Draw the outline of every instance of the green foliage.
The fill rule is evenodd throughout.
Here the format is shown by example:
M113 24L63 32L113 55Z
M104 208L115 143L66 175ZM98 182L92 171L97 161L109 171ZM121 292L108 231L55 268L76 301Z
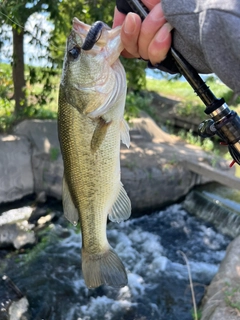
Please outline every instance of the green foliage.
M81 0L68 2L70 1L63 0L63 1L59 3L58 9L58 13L55 17L54 22L55 27L52 32L50 42L51 57L56 65L60 68L62 67L66 40L72 26L72 21L73 17L77 17L80 20L90 25L99 20L103 21L110 26L112 25L115 2L115 0L109 0L107 7L105 0L93 0L85 1ZM146 62L136 59L128 59L120 58L123 64L127 75L128 87L130 91L139 91L146 87L146 78L145 74Z
M76 17L83 22L90 25L99 20L103 21L110 26L112 24L114 8L115 4L115 0L109 0L106 6L106 0L90 0L86 1L82 0L75 0L71 1L63 0L59 1L57 14L53 17L53 22L55 26L51 34L50 44L50 48L51 56L56 64L60 67L62 66L66 41L72 27L72 19Z
M11 75L11 70L9 66L5 64L0 64L0 132L3 132L7 130L11 125L15 118L13 114L14 108L14 104L12 99L11 101L11 96L13 93L13 83Z
M57 104L57 92L59 84L60 74L60 70L46 67L46 68L27 66L26 70L26 76L27 84L26 93L27 97L28 105L23 111L22 117L46 119L47 118L56 118ZM55 104L56 108L51 107L52 104Z
M60 70L54 70L46 68L27 66L25 70L26 86L26 90L27 106L21 110L19 114L14 114L14 101L12 97L14 93L13 88L13 82L11 74L11 68L9 64L0 64L0 132L5 132L9 130L13 124L22 119L28 118L49 119L56 119L57 115L57 102L58 88L60 76Z
M206 119L206 116L204 112L205 106L198 96L196 95L194 91L191 87L186 81L178 80L168 80L164 79L160 80L147 78L146 88L150 91L154 91L158 93L162 96L168 97L168 98L179 101L178 107L174 110L178 116L185 118L200 120L200 121ZM210 76L206 81L207 84L218 98L223 97L225 100L231 107L234 110L240 115L240 96L235 96L233 92L225 85L219 80L215 77Z
M91 24L98 20L102 20L110 26L112 25L115 0L110 0L106 6L105 0L91 0L87 1L81 0L74 0L70 2L66 0L26 0L20 1L8 0L3 0L0 5L0 25L7 25L18 32L24 31L24 35L31 36L30 43L36 46L35 56L31 59L48 59L50 68L37 68L30 66L25 67L25 78L21 83L27 82L26 88L24 88L24 99L20 101L20 107L17 114L13 115L14 110L12 101L9 100L9 96L16 98L13 91L13 86L6 86L7 96L4 94L0 102L0 113L4 108L4 114L0 121L0 128L4 130L8 129L11 123L16 120L35 117L41 118L52 117L56 117L56 110L53 112L47 110L46 106L51 104L56 97L52 92L56 90L56 76L59 72L56 68L57 66L62 67L66 39L71 29L72 20L75 16L87 24ZM137 60L125 60L124 63L126 69L128 84L130 90L136 92L145 87L145 75L144 68L147 63ZM47 48L40 38L47 32L37 23L33 33L27 30L25 26L30 16L37 12L49 12L48 18L56 25L51 34L50 44ZM36 50L44 47L47 52L46 56L40 57ZM4 28L0 28L0 33L1 39L6 39L8 36ZM12 57L13 67L19 62ZM0 41L1 48L2 41Z
M146 62L142 60L136 59L125 59L121 57L121 61L125 69L126 73L127 80L128 86L128 91L140 92L141 90L146 88L146 76L145 74Z
M129 91L126 98L125 118L128 122L131 118L138 117L140 110L146 110L151 102L151 98L138 92Z
M41 81L42 83L42 91L35 98L34 103L38 103L40 106L46 104L46 98L51 94L52 86L50 83L49 79L54 71L52 68L45 68L40 79L36 77L35 69L29 67L28 74L29 79L25 78L23 60L24 62L22 49L23 43L23 39L26 35L30 37L29 43L34 45L36 49L34 55L31 59L40 61L42 58L47 59L48 55L42 57L38 52L38 48L44 48L48 53L48 47L42 39L42 36L46 34L46 30L42 28L40 23L36 23L35 27L30 31L26 29L26 24L31 16L35 13L39 13L48 12L50 17L53 18L56 13L59 0L41 0L37 1L33 0L24 0L20 1L6 0L1 2L0 7L0 26L9 26L8 32L6 28L0 28L0 36L6 40L13 41L12 45L13 47L13 53L12 57L6 56L8 58L12 61L12 71L14 88L14 92L11 93L16 102L15 109L15 114L14 116L17 120L33 114L33 108L31 103L31 99L27 99L28 93L25 87L26 79L31 84ZM9 30L12 30L13 40L8 36ZM28 111L27 107L30 107Z
M214 144L212 140L208 138L206 138L204 139L199 136L195 134L193 134L192 130L187 131L183 129L182 129L178 131L177 135L182 139L186 141L187 143L201 147L204 150L208 152L213 151L214 149Z
M51 161L55 161L57 160L59 155L60 155L60 151L59 148L57 148L51 147L50 152L50 159Z
M192 312L191 312L193 320L196 320L201 319L202 315L202 310L197 310L197 313L193 312L195 311L193 309Z
M225 303L229 306L240 311L240 299L239 301L240 295L240 288L239 286L231 287L229 284L227 290L224 291L224 295Z
M184 118L196 118L199 120L205 120L206 118L206 116L204 112L205 109L205 105L198 103L194 101L192 102L187 101L179 104L176 109L176 114L181 117Z
M209 76L206 81L207 85L209 86L216 96L220 98L224 98L224 99L228 105L232 105L233 104L234 106L240 103L240 96L236 96L234 99L234 94L232 90L230 89L225 85L218 79L216 77L210 76Z

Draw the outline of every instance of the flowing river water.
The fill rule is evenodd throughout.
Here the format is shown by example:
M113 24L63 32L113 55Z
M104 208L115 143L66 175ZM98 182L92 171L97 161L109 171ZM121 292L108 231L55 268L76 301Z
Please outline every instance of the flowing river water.
M191 270L194 287L196 302L200 303L206 287L217 272L219 264L224 257L226 248L232 238L222 234L215 229L213 225L189 214L183 207L184 203L172 205L163 210L118 224L114 223L108 223L108 239L121 258L127 269L129 282L128 286L118 289L103 286L94 290L87 289L81 274L81 263L80 259L81 235L78 228L72 226L62 217L38 234L38 244L31 249L9 254L1 261L1 275L7 274L28 299L29 303L28 319L61 320L162 320L192 320L192 301L187 268L181 252L187 256ZM12 293L10 288L2 281L0 285L0 301L3 307Z

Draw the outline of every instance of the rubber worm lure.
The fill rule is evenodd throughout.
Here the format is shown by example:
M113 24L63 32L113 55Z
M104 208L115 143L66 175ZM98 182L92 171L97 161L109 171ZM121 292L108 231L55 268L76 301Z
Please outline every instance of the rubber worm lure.
M91 50L96 42L97 42L101 35L101 31L104 25L104 23L100 21L98 21L94 23L90 29L82 46L82 49L86 51Z

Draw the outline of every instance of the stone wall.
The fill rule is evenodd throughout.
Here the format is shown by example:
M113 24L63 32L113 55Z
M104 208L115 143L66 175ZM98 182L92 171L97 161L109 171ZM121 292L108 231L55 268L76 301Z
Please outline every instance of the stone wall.
M211 180L189 170L184 164L190 157L195 163L208 162L210 157L199 148L184 144L178 138L166 133L159 128L152 119L144 115L133 121L131 132L131 145L129 149L123 146L121 152L121 167L122 181L131 199L133 209L140 210L158 208L169 203L174 202L187 194L194 185L204 183ZM19 199L26 195L34 193L38 194L43 192L47 195L61 199L62 191L61 183L63 174L63 166L57 132L57 122L53 120L26 120L14 127L14 135L0 136L0 203L9 202Z

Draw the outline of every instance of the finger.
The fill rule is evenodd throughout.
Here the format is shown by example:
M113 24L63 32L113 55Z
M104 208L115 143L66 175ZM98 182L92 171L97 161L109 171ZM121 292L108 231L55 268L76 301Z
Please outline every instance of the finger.
M156 5L160 3L162 1L160 0L161 1L157 0L142 0L142 1L146 7L150 10L152 10L155 6Z
M126 17L127 16L123 14L116 8L118 7L115 7L114 14L114 16L112 28L114 28L118 26L121 26L123 23ZM124 49L121 54L123 57L130 58L134 58L134 56L129 53Z
M128 13L124 22L121 32L121 38L123 45L127 52L123 52L123 56L128 57L135 57L139 58L138 47L138 39L141 28L141 21L140 17L136 14L132 13Z
M171 38L172 40L171 33L172 28L169 23L165 23L161 28L156 34L149 45L148 50L148 55L149 59L153 65L162 61L165 59L171 45Z
M118 26L121 26L123 23L125 19L125 18L127 16L122 13L118 11L117 7L115 7L114 11L114 15L112 28L114 28Z
M158 3L151 11L143 22L141 28L141 30L138 42L139 49L139 53L142 58L146 59L150 58L148 56L148 47L155 35L158 31L164 24L166 21L165 17L163 12L161 3Z

